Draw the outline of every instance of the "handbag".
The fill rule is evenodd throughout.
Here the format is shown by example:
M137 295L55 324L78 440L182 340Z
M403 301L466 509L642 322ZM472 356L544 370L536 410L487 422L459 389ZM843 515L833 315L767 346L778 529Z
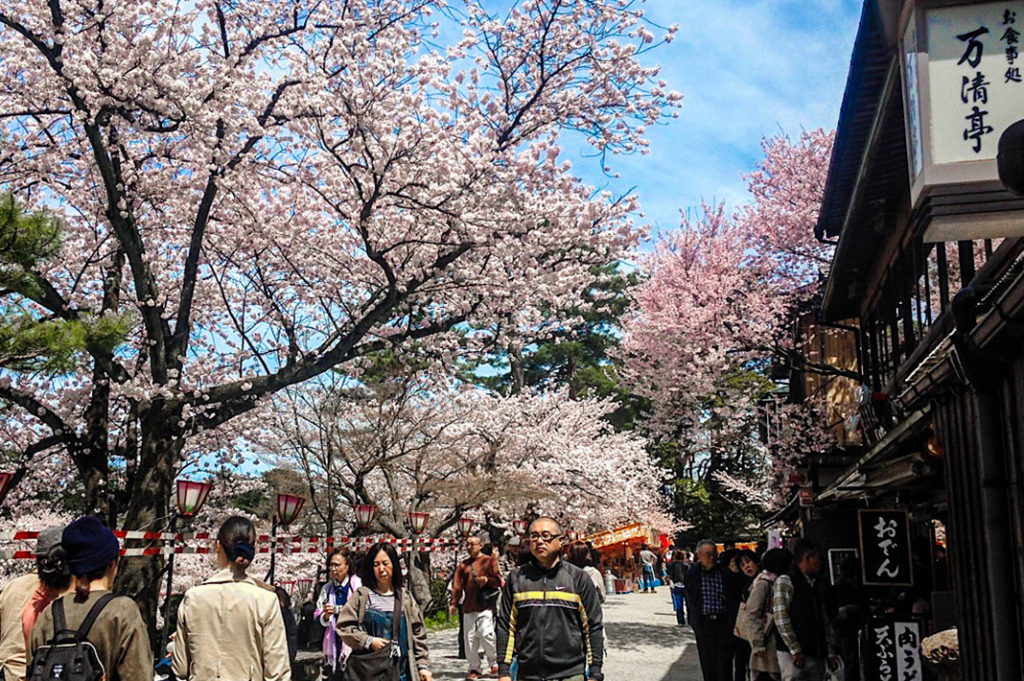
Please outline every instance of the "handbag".
M400 632L402 616L402 600L400 591L395 593L395 606L392 616L392 628L390 644L378 650L355 650L348 656L345 667L344 676L345 681L398 681L400 676L401 653L399 648Z
M826 681L844 681L846 676L844 664L841 657L836 656L836 664L835 668L829 668L826 677Z
M478 602L486 609L492 609L496 607L500 591L497 587L478 587ZM474 563L470 561L470 568L474 581L477 576Z

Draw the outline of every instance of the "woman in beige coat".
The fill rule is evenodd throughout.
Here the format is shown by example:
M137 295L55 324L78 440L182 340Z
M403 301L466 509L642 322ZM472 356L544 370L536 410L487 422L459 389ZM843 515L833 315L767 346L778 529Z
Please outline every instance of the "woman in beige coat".
M179 608L172 663L174 677L183 681L290 681L291 677L285 628L278 600L273 587L245 575L255 553L256 531L247 518L235 516L225 521L218 533L216 551L221 571L201 584L188 590Z
M787 549L773 549L766 552L762 558L761 568L749 590L749 595L739 611L736 624L736 631L751 644L751 654L749 666L752 679L756 681L767 678L775 680L781 679L781 674L776 654L776 640L775 629L772 618L772 596L774 582L778 575L788 571L792 562L792 555Z

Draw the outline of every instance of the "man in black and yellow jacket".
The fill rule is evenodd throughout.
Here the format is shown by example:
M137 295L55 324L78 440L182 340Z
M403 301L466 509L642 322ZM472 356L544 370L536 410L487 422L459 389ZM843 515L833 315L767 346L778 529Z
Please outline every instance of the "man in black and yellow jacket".
M583 570L561 559L561 529L552 518L539 518L530 525L529 537L533 558L509 574L501 595L496 631L498 653L499 681L510 681L510 665L518 655L518 680L523 681L602 681L603 643L602 611L596 587Z

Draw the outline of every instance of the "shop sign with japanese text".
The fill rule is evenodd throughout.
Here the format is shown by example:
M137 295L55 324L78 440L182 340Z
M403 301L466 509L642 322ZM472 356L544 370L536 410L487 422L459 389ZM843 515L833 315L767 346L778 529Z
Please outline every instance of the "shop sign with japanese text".
M910 543L908 512L900 510L867 510L863 509L858 511L863 577L863 584L870 585L907 586L912 585L912 559Z
M1019 52L1019 38L1024 25L1024 2L994 2L929 10L927 16L931 116L934 163L945 163L992 159L996 157L999 136L1007 127L1024 116L1024 80L1021 73L1022 61Z
M894 622L880 619L870 621L867 630L867 635L870 652L864 658L868 664L866 678L876 681L924 681L923 667L919 650L920 638L920 625L914 621Z
M912 204L916 207L928 196L957 195L967 186L988 186L999 181L996 161L999 138L1010 125L1024 117L1024 64L1020 51L1020 40L1024 27L1024 0L1005 0L1001 2L957 2L953 0L907 0L901 20L900 59ZM925 233L926 242L1016 236L1024 230L1000 212L967 205L931 219L943 233ZM967 216L967 227L961 224L960 215Z
M895 622L893 626L896 645L896 658L898 677L899 681L924 681L922 660L920 653L920 625L916 622Z

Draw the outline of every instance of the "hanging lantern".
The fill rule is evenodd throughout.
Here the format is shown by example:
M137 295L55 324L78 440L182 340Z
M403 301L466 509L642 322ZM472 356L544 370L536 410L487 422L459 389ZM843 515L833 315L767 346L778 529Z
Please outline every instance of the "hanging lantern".
M353 506L357 526L362 529L366 529L372 522L377 510L377 506L372 504L358 504Z
M9 472L0 472L0 501L1 503L6 496L13 480L14 474Z
M565 534L567 541L571 543L577 541L579 534L577 531L569 529Z
M410 524L413 534L418 535L422 533L425 529L429 518L429 512L411 512L408 513Z
M513 529L517 535L523 535L527 533L528 527L528 522L524 519L517 519L513 520Z
M312 587L312 579L298 579L296 583L299 594L304 598L308 593Z
M277 515L279 523L283 526L288 526L296 519L306 500L304 497L300 496L282 493L277 493Z
M177 480L176 485L176 503L178 515L185 517L192 517L198 514L202 508L212 488L212 483L187 480Z
M458 530L463 537L468 537L472 531L474 520L472 516L464 515L458 519Z

